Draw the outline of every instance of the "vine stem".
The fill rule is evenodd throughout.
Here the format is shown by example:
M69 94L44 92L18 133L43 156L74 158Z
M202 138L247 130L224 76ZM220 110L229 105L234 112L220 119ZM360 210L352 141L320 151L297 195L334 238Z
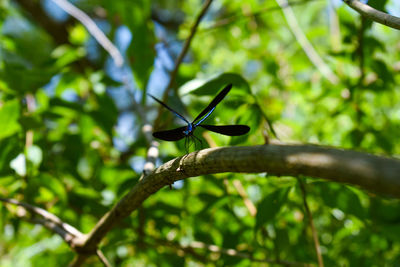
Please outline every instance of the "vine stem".
M319 267L324 267L323 259L322 255L319 241L318 237L318 233L313 221L312 214L308 205L306 198L306 190L304 182L299 177L298 181L299 181L300 188L302 192L302 196L305 209L309 222L312 232L313 240L316 253L317 254L318 264Z
M163 102L166 102L168 95L169 91L173 88L179 68L183 60L189 49L191 43L197 30L200 23L200 22L206 13L212 2L212 0L207 0L204 4L195 21L191 28L190 33L188 37L185 42L183 47L175 62L174 68L171 73L169 82L164 92L162 99ZM163 108L160 104L158 111L158 115L154 123L155 129L159 125Z

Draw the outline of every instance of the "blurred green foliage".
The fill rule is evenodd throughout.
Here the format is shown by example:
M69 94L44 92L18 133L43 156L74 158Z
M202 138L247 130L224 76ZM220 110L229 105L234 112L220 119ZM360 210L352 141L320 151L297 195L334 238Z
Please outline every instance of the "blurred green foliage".
M156 106L145 106L147 90L160 94L169 81L155 70L161 61L161 70L169 71L203 3L199 0L179 1L74 1L78 6L103 23L110 39L114 41L122 25L131 33L132 42L124 52L126 64L120 80L112 76L107 68L111 61L100 47L92 48L93 41L78 23L66 26L70 43L59 44L39 23L40 19L13 0L7 0L0 2L0 196L14 198L46 209L83 232L89 232L99 219L136 183L142 172L148 145L140 130L143 121L131 99L136 96L151 121L155 118ZM207 121L219 124L244 123L252 128L247 136L230 138L212 133L200 133L210 145L255 145L264 143L265 132L270 132L266 120L272 122L279 138L284 141L309 142L393 156L400 155L400 144L397 139L400 132L400 48L397 31L375 23L360 20L360 16L343 4L320 0L298 1L292 6L300 27L323 60L341 81L332 85L310 61L293 35L281 10L274 1L239 1L215 0L206 15L181 66L167 103L185 113L196 115L226 83L233 83L235 87ZM265 174L218 174L188 179L175 185L173 190L163 189L144 202L143 206L111 231L102 243L102 251L115 266L260 266L248 258L221 254L202 248L180 249L195 242L237 250L258 259L282 260L316 264L316 258L310 229L297 179L293 177L276 177ZM326 266L393 266L400 261L400 200L375 195L347 185L306 178L307 198L319 236ZM0 204L0 266L65 266L75 256L69 247L55 234L40 226L25 222L16 216L15 207ZM184 154L184 143L161 142L159 164ZM233 180L239 180L258 212L253 216ZM396 0L388 1L370 1L372 6L382 10L394 8ZM172 128L173 120L164 109L161 129ZM89 64L93 49L97 52L97 61ZM94 258L90 266L102 266ZM163 61L161 53L172 58Z

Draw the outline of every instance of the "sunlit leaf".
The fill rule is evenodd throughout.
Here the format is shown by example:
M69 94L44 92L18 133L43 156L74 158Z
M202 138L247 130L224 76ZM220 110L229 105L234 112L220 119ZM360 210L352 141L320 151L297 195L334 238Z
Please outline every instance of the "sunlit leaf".
M18 120L20 116L20 106L17 100L12 100L14 101L9 101L4 104L0 108L0 129L1 127L0 135L0 139L10 136L18 132L21 128L18 122Z

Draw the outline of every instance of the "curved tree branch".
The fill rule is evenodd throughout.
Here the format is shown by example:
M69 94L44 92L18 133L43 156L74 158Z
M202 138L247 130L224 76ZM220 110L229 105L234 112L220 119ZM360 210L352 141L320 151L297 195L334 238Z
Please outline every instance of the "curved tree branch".
M22 213L18 211L18 216L22 219L34 224L39 224L44 226L44 227L57 234L68 244L74 249L74 244L73 239L80 238L84 235L81 232L71 225L64 222L57 216L43 209L14 199L8 198L4 198L0 197L0 201L18 206L22 209ZM111 266L107 259L99 248L98 250L97 248L96 253L97 256L105 267ZM28 212L34 215L31 217L27 215ZM43 218L36 217L38 215Z
M357 0L343 0L343 2L363 16L374 21L395 29L400 30L400 18L388 14L375 9L366 4L363 3Z
M139 181L126 196L121 199L111 210L102 217L90 233L74 240L74 245L77 250L88 253L94 253L101 240L113 226L134 211L150 196L162 188L182 179L208 174L228 172L258 173L263 172L273 175L283 175L296 176L303 175L311 177L327 179L332 181L357 185L365 189L384 194L400 197L400 159L388 158L355 151L338 149L313 145L284 145L268 145L212 148L194 152L167 162Z
M41 208L25 203L19 201L14 199L0 197L0 201L11 204L16 205L35 215L38 215L44 218L29 218L25 215L21 216L34 223L42 225L61 236L66 243L71 243L71 240L82 235L82 233L78 230L72 226L64 222L59 218L53 214Z

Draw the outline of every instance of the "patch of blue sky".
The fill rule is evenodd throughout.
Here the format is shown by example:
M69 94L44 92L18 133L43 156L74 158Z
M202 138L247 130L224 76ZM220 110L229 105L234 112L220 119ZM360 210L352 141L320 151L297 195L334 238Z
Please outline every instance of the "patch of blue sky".
M131 112L124 112L119 115L118 120L116 127L117 136L113 138L114 146L115 146L117 150L124 152L128 150L129 146L132 144L139 134L139 130L141 130L137 127L137 123L136 116Z
M67 88L69 89L64 90L61 95L61 99L62 99L69 102L77 102L79 99L79 97L75 90L71 88Z
M54 20L58 22L64 22L69 19L69 14L67 13L57 5L54 1L50 0L44 0L42 1L41 2L42 8L46 11L47 15L51 17Z

